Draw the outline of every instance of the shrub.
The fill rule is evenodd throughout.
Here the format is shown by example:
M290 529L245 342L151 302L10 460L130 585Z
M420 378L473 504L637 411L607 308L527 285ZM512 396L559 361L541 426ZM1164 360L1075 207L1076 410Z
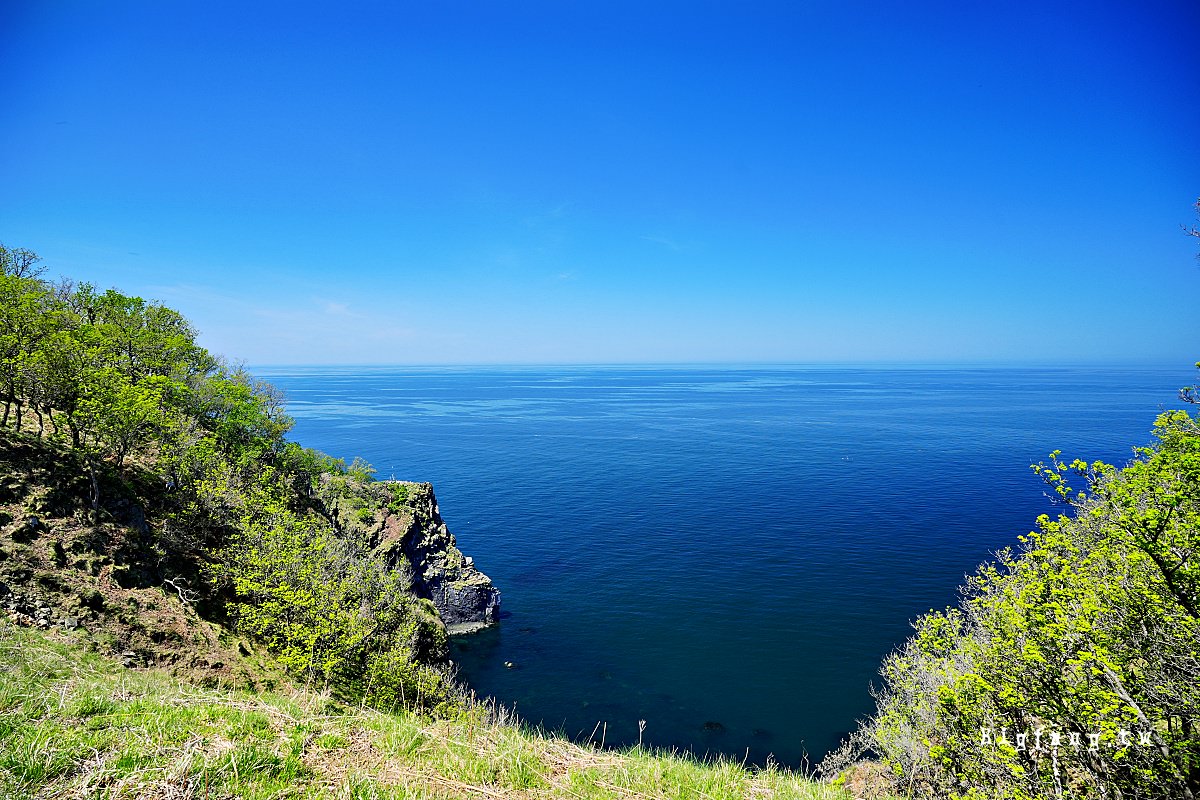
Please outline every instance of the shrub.
M1145 798L1179 798L1200 793L1200 627L1196 606L1200 589L1200 425L1186 412L1168 412L1157 418L1154 446L1139 449L1127 467L1061 461L1057 452L1035 468L1073 508L1073 516L1042 517L1016 553L1005 551L968 581L960 607L927 615L915 622L915 635L884 662L877 712L823 768L834 772L855 758L873 752L889 767L898 785L929 795L968 798L1030 798L1077 793ZM1076 491L1067 483L1077 476L1087 481L1087 491Z

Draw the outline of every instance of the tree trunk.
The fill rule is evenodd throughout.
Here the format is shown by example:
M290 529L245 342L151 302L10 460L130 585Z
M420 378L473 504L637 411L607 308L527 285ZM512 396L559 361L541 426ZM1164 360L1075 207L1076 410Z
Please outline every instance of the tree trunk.
M1126 690L1124 684L1116 673L1101 661L1100 665L1109 687L1133 712L1145 731L1149 731L1164 761L1179 764L1178 760L1172 758L1172 754L1167 744L1157 732L1149 719L1139 705ZM1195 796L1190 786L1191 780L1190 772L1185 765L1181 776L1185 783L1177 788L1181 789L1179 796L1185 800L1194 800Z
M4 400L5 404L5 408L2 423L6 427L8 426L12 407L16 401L16 397L15 386L10 378L6 383Z
M91 506L93 521L93 525L98 526L100 523L100 494L94 459L89 455L86 460L91 486Z

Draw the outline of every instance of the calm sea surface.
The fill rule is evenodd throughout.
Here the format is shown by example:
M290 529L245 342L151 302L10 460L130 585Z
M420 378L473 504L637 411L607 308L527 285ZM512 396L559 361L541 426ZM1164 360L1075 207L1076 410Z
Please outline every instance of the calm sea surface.
M906 637L917 614L952 603L965 573L1030 529L1037 514L1053 510L1029 464L1059 447L1068 455L1125 463L1133 445L1149 443L1153 417L1165 407L1179 407L1176 389L1194 378L1188 364L1176 369L507 368L260 368L255 373L285 390L295 423L292 439L348 460L358 454L376 466L378 476L433 482L443 515L459 544L501 588L504 616L499 627L455 642L453 656L470 686L515 708L525 720L583 739L636 744L641 719L648 744L765 760L769 752L785 766L818 759L873 708L868 689L882 658Z

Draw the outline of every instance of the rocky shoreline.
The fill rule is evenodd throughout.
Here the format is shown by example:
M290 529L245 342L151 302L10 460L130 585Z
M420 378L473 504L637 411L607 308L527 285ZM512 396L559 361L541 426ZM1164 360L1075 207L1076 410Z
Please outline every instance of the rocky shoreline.
M388 567L404 576L410 592L433 603L449 634L456 635L473 633L499 621L500 593L489 577L478 569L471 558L458 549L455 538L440 515L432 484L392 480L360 484L358 489L369 496L361 498L374 513L367 515L361 513L362 506L326 491L322 493L331 517L342 530L369 543L373 555L381 559ZM405 499L401 505L390 500L398 495Z

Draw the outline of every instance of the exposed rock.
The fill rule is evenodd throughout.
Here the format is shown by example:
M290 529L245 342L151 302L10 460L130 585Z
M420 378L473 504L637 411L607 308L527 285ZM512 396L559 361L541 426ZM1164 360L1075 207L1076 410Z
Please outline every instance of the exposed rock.
M397 563L402 553L414 571L414 589L418 595L431 599L448 628L463 629L473 624L490 624L498 621L500 594L488 576L478 570L471 559L463 555L441 517L431 484L426 483L408 483L410 511L398 515L389 513L385 529L390 535L380 541L375 550L390 563Z
M499 617L500 593L488 576L478 570L471 559L462 553L441 517L431 484L397 481L378 481L355 487L363 496L356 505L345 498L329 497L325 502L338 524L345 529L358 531L377 556L402 575L415 595L431 600L451 634L473 632L496 622Z
M21 543L28 543L33 541L46 527L39 517L35 516L29 516L23 522L18 524L12 532L11 537L14 542Z
M100 610L104 608L105 601L102 593L94 588L84 588L78 591L79 601L81 606L93 610Z

